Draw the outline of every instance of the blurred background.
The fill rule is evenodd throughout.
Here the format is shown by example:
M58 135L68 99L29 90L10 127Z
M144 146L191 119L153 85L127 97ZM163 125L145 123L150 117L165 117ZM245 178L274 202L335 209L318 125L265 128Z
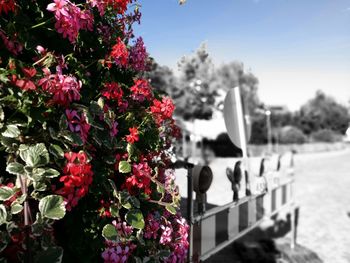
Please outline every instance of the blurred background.
M248 153L251 158L280 154L290 151L295 153L296 200L300 205L300 217L298 229L298 243L313 252L313 260L299 262L350 262L350 237L350 199L348 192L350 185L350 29L350 0L277 1L273 0L228 0L224 1L190 0L180 6L178 0L140 1L142 6L143 23L136 31L136 35L142 35L153 61L148 76L153 87L171 96L176 106L175 115L178 125L182 128L183 136L174 149L177 159L183 159L196 163L209 164L214 174L213 184L208 193L208 202L214 205L222 205L231 201L231 187L226 178L225 169L232 166L234 158L241 156L242 151L229 140L223 118L223 103L227 92L238 85L241 92L247 126L250 131ZM178 171L177 178L181 194L186 195L186 171Z

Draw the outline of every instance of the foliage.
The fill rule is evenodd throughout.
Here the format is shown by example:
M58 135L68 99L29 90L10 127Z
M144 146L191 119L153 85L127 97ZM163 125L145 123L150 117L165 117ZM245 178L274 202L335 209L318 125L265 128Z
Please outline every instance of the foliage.
M172 118L174 106L170 98L156 93L142 74L149 68L149 60L142 38L134 38L132 24L140 19L139 6L131 0L98 1L94 0L68 1L64 0L46 1L9 0L0 2L0 118L0 257L2 262L20 262L25 259L30 262L157 262L185 262L188 245L187 236L188 225L178 212L179 198L172 171L167 168L170 161L170 146L174 138L179 136L179 130Z
M340 141L342 140L342 136L340 134L328 129L323 129L315 132L311 133L311 137L313 141L320 142L335 142Z
M254 116L257 108L261 106L261 102L257 94L258 90L258 86L259 82L257 77L253 73L245 71L244 68L243 63L239 62L232 62L228 64L224 64L216 70L216 83L217 89L221 89L226 92L234 87L239 86L244 106L245 106L245 111Z
M307 141L307 137L301 130L296 127L290 126L285 126L280 129L279 136L279 142L283 144L301 144L306 142Z
M215 97L218 95L213 84L214 79L212 62L206 49L206 45L202 44L194 54L189 56L184 56L179 63L179 67L182 74L180 77L178 84L179 88L172 91L178 93L174 97L174 102L176 106L175 115L182 116L184 120L196 119L210 119L213 113L213 109L215 105Z
M329 129L341 134L345 134L348 124L350 120L350 116L347 108L344 106L336 102L333 98L328 96L321 91L318 91L313 99L309 100L306 104L302 106L296 117L298 127L303 130L304 133L309 134L316 131L323 129Z

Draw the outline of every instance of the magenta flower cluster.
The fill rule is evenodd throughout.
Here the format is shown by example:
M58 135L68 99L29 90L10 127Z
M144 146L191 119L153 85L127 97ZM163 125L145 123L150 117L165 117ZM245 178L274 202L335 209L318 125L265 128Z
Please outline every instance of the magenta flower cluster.
M68 38L71 43L75 43L79 33L79 29L92 31L93 27L94 19L92 13L88 10L82 10L75 4L65 0L54 0L54 3L49 4L47 7L48 11L54 12L56 21L55 27L58 33L62 34L64 38Z
M142 37L138 37L136 41L134 46L131 47L130 52L129 62L132 67L133 68L138 71L144 71L148 69L148 55Z
M38 83L39 86L42 86L42 89L52 96L51 104L56 104L66 106L72 102L80 100L80 90L82 85L81 81L76 79L74 76L66 75L62 74L62 67L58 65L56 69L57 73L56 74L52 74L49 69L45 68L43 69L45 77L39 80Z
M79 115L77 111L76 110L72 110L66 109L66 115L68 123L69 128L71 131L79 134L81 138L84 143L87 141L88 134L91 126L88 124L86 118L84 114Z

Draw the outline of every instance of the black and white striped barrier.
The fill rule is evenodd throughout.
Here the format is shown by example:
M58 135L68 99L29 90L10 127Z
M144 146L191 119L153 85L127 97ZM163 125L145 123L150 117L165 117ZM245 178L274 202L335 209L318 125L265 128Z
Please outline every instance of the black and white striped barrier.
M202 215L194 216L191 221L191 229L190 238L191 236L190 259L191 262L197 262L205 260L245 234L260 224L266 216L270 217L285 209L289 209L292 213L292 225L294 225L294 218L293 187L294 179L289 179L266 194L247 197L240 199L239 201L230 203L224 206L214 208L210 210ZM294 232L291 237L295 237Z

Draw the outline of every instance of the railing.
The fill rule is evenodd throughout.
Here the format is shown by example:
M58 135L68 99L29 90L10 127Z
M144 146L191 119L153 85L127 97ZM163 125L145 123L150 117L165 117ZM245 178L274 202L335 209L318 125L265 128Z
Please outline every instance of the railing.
M294 179L290 179L276 188L272 189L270 193L247 197L235 202L230 203L224 206L214 208L201 215L194 216L191 221L191 238L190 261L202 261L208 258L247 233L259 225L263 221L266 216L272 216L284 209L289 209L292 215L292 222L294 222L294 212L295 206L292 193ZM292 233L293 238L296 235Z
M181 166L187 168L188 173L187 188L187 215L190 226L190 233L189 237L190 241L189 256L189 262L198 262L203 261L227 246L250 231L258 226L265 218L274 216L283 210L289 211L291 215L291 247L294 248L296 240L296 215L295 217L296 206L293 195L294 176L293 159L292 153L287 161L279 156L276 158L262 159L259 172L261 176L269 176L270 188L268 192L264 194L252 195L244 197L236 201L231 202L223 206L213 208L207 211L202 210L200 214L194 215L193 202L193 189L199 186L194 186L194 178L198 178L194 171L196 167L192 164L186 164ZM205 196L202 200L206 200Z

